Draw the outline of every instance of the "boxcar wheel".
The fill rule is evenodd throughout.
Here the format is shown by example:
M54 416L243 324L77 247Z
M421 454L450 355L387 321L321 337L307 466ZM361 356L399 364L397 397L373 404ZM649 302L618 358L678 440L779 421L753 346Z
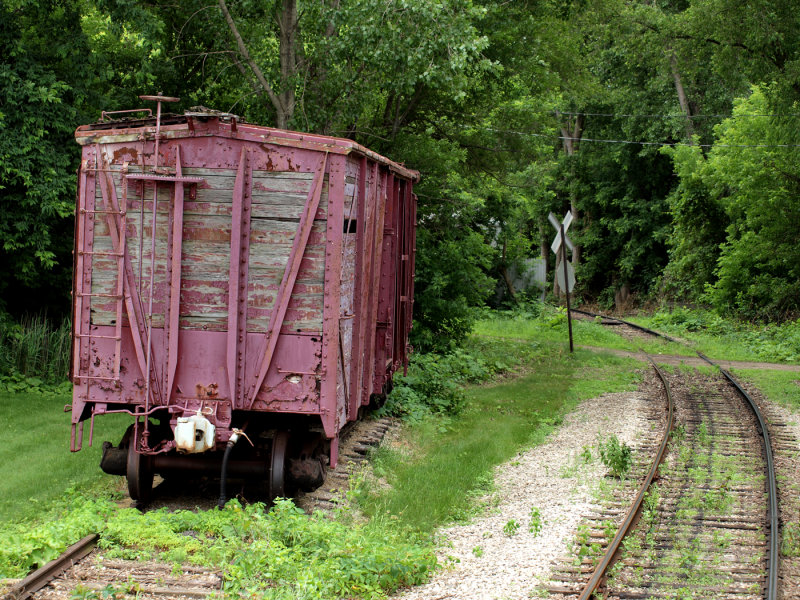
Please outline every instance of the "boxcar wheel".
M270 459L269 482L268 480L270 501L278 497L285 497L286 493L285 482L285 469L289 435L287 431L277 432L273 439Z
M127 470L127 479L129 495L134 500L141 504L147 503L152 496L153 476L152 460L150 456L143 455L135 451L135 445L132 440L128 447Z

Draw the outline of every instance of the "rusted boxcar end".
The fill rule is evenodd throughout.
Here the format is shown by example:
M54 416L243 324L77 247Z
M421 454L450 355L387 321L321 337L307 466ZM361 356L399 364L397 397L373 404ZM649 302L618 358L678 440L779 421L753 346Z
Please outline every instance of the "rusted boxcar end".
M156 116L148 109L104 114L100 122L78 128L74 136L83 149L77 195L73 303L73 356L72 451L80 450L84 423L99 414L125 412L133 416L131 427L118 445L104 444L103 469L127 477L132 498L145 502L150 494L153 474L177 469L215 472L264 481L271 496L321 485L326 467L336 465L339 434L375 396L384 392L394 372L407 363L413 299L417 173L349 140L273 129L245 123L233 115L198 108L181 115L162 114L162 102L176 100L160 96L141 97L158 103ZM250 442L232 447L243 436Z

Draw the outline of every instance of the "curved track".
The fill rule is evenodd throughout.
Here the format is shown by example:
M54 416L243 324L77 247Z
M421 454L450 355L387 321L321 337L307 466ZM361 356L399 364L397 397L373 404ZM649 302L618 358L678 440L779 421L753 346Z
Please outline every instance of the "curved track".
M777 490L773 457L769 434L765 421L757 405L730 373L702 354L698 353L701 358L718 369L733 386L752 412L756 427L762 441L766 484L768 536L767 553L767 571L763 597L767 600L778 600L778 557L779 548ZM580 600L587 600L607 578L609 568L614 561L619 558L621 541L629 534L641 513L643 503L656 471L663 458L663 454L672 424L673 412L671 396L666 378L650 357L648 356L664 384L669 400L669 418L662 445L646 479L639 491L628 514L614 539L609 545L588 583L584 587L579 596ZM679 340L631 322L586 311L573 309L574 312L617 322L652 335L680 343ZM708 404L705 414L712 422L716 412L722 413L729 409L714 399L709 401L703 400L703 405ZM742 419L740 414L728 414L728 423L717 425L728 433L732 432L731 424ZM740 581L750 581L751 573L737 574ZM744 567L734 567L734 571L758 571ZM628 592L627 597L636 597L637 592ZM733 452L726 445L725 452ZM702 421L701 427L708 426ZM743 432L735 432L742 437ZM745 586L738 581L736 585ZM626 597L624 593L617 597Z

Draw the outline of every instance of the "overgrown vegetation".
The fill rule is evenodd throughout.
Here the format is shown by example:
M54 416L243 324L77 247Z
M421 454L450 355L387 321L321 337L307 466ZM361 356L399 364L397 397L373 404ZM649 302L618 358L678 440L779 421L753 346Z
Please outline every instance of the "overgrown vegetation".
M715 311L682 307L677 307L670 310L661 310L649 317L641 317L637 320L651 327L695 342L697 349L712 356L719 356L734 360L761 360L775 362L800 362L800 320L789 321L779 324L756 324L723 316Z
M30 569L54 558L76 539L91 532L100 532L104 557L139 559L153 558L168 562L193 564L223 569L226 594L258 597L267 599L382 598L400 586L420 583L437 563L430 545L377 518L366 524L356 524L344 518L331 519L320 513L308 516L288 500L278 500L269 511L261 503L243 507L235 500L229 501L224 510L169 512L165 509L143 513L135 509L120 509L113 501L71 494L39 525L3 523L0 528L4 543L0 549L0 577L21 577Z
M23 391L27 389L42 389L42 384L60 384L68 380L70 349L70 321L65 319L56 324L43 315L24 317L21 322L16 322L8 315L0 311L0 385L4 384L8 391Z
M623 478L631 468L632 464L632 449L625 442L621 442L616 435L612 434L608 438L599 440L598 446L601 462L608 468L611 475L617 478Z
M541 352L542 348L538 343L524 345L498 340L489 340L471 337L463 347L446 354L430 353L412 355L407 375L396 374L394 378L394 386L382 410L387 413L404 417L412 422L433 414L446 416L458 414L465 406L467 397L464 386L486 381L497 375L502 375L519 366Z

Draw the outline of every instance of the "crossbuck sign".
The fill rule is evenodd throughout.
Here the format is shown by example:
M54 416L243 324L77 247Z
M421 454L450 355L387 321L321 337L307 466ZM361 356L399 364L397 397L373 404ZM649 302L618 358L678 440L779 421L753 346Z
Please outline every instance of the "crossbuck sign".
M552 212L548 215L548 220L556 230L557 234L551 245L551 248L558 258L556 268L556 279L559 285L565 292L568 321L570 352L573 352L573 341L570 306L570 294L573 290L575 285L575 275L573 265L567 260L566 249L574 252L574 245L566 233L573 220L572 212L568 211L565 216L563 222L559 222L557 218Z

